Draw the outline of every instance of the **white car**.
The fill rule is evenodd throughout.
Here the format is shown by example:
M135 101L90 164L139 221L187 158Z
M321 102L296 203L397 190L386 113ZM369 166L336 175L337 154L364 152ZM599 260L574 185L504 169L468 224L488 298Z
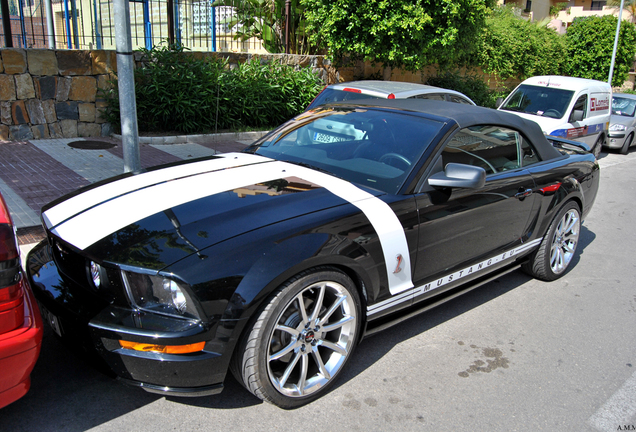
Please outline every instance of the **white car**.
M364 81L355 81L330 85L324 88L322 92L317 96L307 108L308 109L314 108L319 105L363 99L407 99L411 98L437 100L472 105L476 105L472 100L462 93L455 91L427 85L412 83L387 81L368 80Z
M617 93L613 95L612 104L612 113L610 121L608 147L615 149L619 149L621 154L627 154L630 148L634 143L634 135L636 132L636 119L635 115L636 107L636 95L630 94Z

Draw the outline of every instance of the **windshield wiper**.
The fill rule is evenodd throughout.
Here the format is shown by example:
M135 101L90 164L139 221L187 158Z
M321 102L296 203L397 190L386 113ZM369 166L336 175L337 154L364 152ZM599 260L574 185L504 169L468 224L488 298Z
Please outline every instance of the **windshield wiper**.
M336 177L341 178L341 177L328 170L310 164L305 162L294 161L290 160L282 160L280 161L285 162L300 166L311 169L331 175Z

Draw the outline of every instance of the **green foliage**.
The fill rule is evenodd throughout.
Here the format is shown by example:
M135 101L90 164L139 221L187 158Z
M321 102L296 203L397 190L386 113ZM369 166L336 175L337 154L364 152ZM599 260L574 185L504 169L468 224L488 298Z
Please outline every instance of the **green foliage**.
M537 75L562 74L563 65L567 60L566 55L565 39L553 30L543 25L538 25L517 17L511 8L505 7L500 7L493 10L486 22L479 59L477 63L481 65L484 71L498 74L501 78L516 77L523 79Z
M223 75L221 79L220 104L222 116L219 120L222 128L233 128L252 127L258 128L275 126L302 112L324 86L320 80L307 68L296 72L292 67L278 63L261 64L257 60L241 64L237 68Z
M607 81L610 67L618 19L610 14L602 17L593 16L575 19L566 34L569 61L566 66L566 74L572 76ZM633 63L636 52L636 27L627 21L622 21L621 26L612 82L612 86L620 86L627 79L629 70Z
M488 7L494 4L492 0L300 0L304 7L310 41L327 50L336 67L348 60L368 60L392 67L403 67L408 70L414 71L433 63L444 65L468 61L470 56L477 52L479 36L482 30Z
M551 5L549 9L549 14L551 17L555 17L562 11L568 9L569 5L568 2L560 2L553 5Z
M234 7L234 14L224 22L231 27L236 27L234 39L246 40L254 36L263 41L264 48L271 53L285 53L285 25L286 21L285 8L285 0L215 0L211 6L229 6ZM304 13L304 7L300 4L300 0L291 0L290 7L290 54L311 54L315 53L315 47L309 44L306 32L306 23Z
M142 65L135 69L135 89L139 130L152 132L173 131L184 133L198 133L227 128L238 129L249 127L267 128L275 126L302 112L324 85L309 68L296 70L291 66L278 63L261 64L256 60L231 69L227 67L227 62L211 58L201 59L187 53L180 47L156 47L151 50L141 50L145 55ZM107 101L106 119L118 129L120 128L118 89L114 82L113 88L102 95Z
M455 72L447 72L435 77L430 77L425 84L458 91L464 94L474 101L477 105L492 108L496 107L497 98L506 96L511 91L508 89L491 90L486 82L474 75L462 76Z

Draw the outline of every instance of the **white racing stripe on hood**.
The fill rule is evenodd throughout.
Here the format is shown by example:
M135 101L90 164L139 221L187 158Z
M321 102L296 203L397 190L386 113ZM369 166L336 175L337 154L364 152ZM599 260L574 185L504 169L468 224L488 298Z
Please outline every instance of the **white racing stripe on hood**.
M270 160L270 162L205 173L181 178L177 180L163 182L127 193L88 209L52 228L51 232L80 249L85 249L101 239L133 223L170 208L205 197L228 191L248 185L280 179L286 164Z
M131 176L100 186L68 199L49 209L41 215L46 225L50 229L70 218L76 216L80 213L114 198L151 186L168 181L209 172L256 163L271 161L270 159L243 153L223 153L219 158L185 164Z
M348 182L330 175L295 165L260 157L234 158L235 155L224 155L231 163L221 164L230 169L220 169L218 163L208 166L209 173L202 167L192 170L177 170L167 169L172 175L183 174L176 179L162 173L136 181L135 179L146 175L135 176L103 186L71 198L74 202L58 210L66 201L48 210L46 220L52 233L80 249L85 249L105 237L135 222L167 209L202 198L253 184L294 176L321 186L360 209L370 221L379 238L386 266L390 293L395 294L413 288L409 250L403 228L399 220L388 204ZM402 270L396 274L392 272L398 255L403 256ZM61 221L56 226L52 221ZM255 161L262 163L247 165ZM104 192L100 196L96 191ZM79 208L82 203L86 206Z

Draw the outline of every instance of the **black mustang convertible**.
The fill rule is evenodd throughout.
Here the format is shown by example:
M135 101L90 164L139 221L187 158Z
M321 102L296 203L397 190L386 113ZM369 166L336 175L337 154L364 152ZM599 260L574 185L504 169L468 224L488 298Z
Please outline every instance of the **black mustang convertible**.
M228 369L253 395L285 408L299 407L321 396L333 385L360 339L518 268L542 280L553 280L565 274L574 256L583 218L589 213L597 193L600 175L598 163L583 144L545 137L537 124L508 113L472 106L425 100L366 101L315 107L281 126L240 153L229 153L119 176L87 187L45 206L41 215L48 237L28 255L27 273L45 318L60 337L97 353L120 379L154 393L198 397L221 392Z

